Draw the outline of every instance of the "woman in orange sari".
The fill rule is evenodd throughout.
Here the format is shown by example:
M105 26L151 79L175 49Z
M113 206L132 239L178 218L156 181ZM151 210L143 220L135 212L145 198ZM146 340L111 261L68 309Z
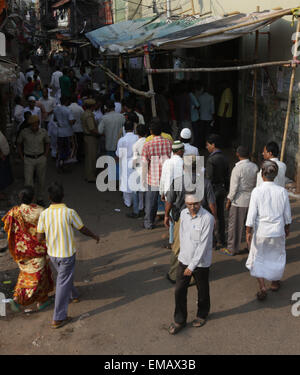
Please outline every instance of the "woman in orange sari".
M47 306L52 302L47 296L53 289L53 282L51 270L47 258L47 248L45 243L39 243L36 236L36 228L40 214L43 210L43 208L32 203L34 195L33 187L29 186L23 189L20 193L21 205L13 207L3 218L4 228L8 235L8 242L9 250L13 258L18 265L20 272L17 283L14 290L14 297L11 303L12 310L16 312L20 310L20 306L29 306L37 301L37 309L41 310Z

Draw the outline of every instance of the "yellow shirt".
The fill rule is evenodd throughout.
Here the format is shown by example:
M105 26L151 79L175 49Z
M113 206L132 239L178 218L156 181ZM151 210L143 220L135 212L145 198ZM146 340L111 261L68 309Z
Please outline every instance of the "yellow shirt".
M37 228L37 233L44 233L46 238L46 242L49 256L64 258L73 256L76 251L74 243L74 235L73 228L80 230L84 226L81 219L78 215L75 210L69 208L64 204L51 204L49 208L43 211L40 216Z
M161 135L164 138L169 140L173 142L173 140L172 136L167 133L162 132ZM151 135L147 137L145 142L147 142L153 140L154 136L155 135Z
M226 111L225 118L231 118L232 116L233 103L233 99L232 92L230 88L226 88L223 92L221 98L219 106L218 115L219 117L223 117L225 108L225 105L228 104L227 113Z

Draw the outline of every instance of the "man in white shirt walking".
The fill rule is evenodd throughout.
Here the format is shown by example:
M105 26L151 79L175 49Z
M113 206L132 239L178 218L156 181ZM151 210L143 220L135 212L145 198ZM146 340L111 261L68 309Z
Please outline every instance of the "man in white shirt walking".
M55 98L57 103L59 103L61 95L61 92L59 78L63 76L63 74L58 66L57 66L52 74L50 86L53 89Z
M125 129L126 133L124 137L120 138L117 146L116 155L119 159L120 171L120 189L123 193L124 204L128 207L130 207L132 203L132 190L129 185L129 177L133 171L132 166L133 146L136 142L138 140L138 136L133 133L134 126L133 122L127 120L125 123Z
M243 146L239 146L236 151L236 155L239 161L232 170L230 182L230 190L227 197L226 210L229 210L228 233L227 247L220 250L220 253L231 256L233 256L239 253L243 230L244 229L252 190L255 188L258 169L257 165L253 163L249 160L249 150Z
M73 95L71 99L71 103L68 107L70 110L72 114L75 121L73 128L76 153L76 159L79 161L83 160L84 154L83 130L81 122L81 117L84 112L84 109L78 104L76 95Z
M286 164L278 160L279 152L279 147L277 143L272 141L265 145L262 155L265 161L266 160L270 160L275 162L278 166L278 174L273 182L280 186L285 187L285 182ZM263 182L262 173L261 169L257 176L257 182L256 186L260 186Z
M202 198L194 194L186 194L185 201L187 208L182 211L180 217L180 252L178 257L179 263L177 273L175 293L175 302L174 323L171 324L168 330L170 334L175 334L185 327L187 318L187 292L191 277L194 276L198 292L198 303L197 316L193 323L193 327L200 327L204 325L207 319L210 309L209 278L209 271L212 261L213 230L214 226L214 217L207 211L201 207L201 202Z
M45 115L44 122L46 131L48 128L48 124L52 119L53 121L53 113L56 103L54 98L50 97L49 98L48 88L43 88L42 92L42 96L39 100L39 101L43 106L45 110Z
M141 215L144 208L145 192L145 188L142 184L142 172L141 159L142 151L144 144L146 140L145 136L147 132L145 125L139 124L136 129L137 134L139 138L133 146L133 152L132 167L136 172L138 176L136 182L139 186L139 190L132 192L133 208L133 212L126 215L127 217L132 218L137 218Z
M23 122L25 119L24 114L29 111L33 115L35 115L39 117L39 125L41 128L42 120L42 114L41 109L37 106L36 105L36 100L34 96L30 96L28 99L28 105L23 111Z
M60 172L62 172L65 163L72 155L72 150L74 146L72 139L73 133L72 125L73 126L75 122L73 115L71 111L68 107L69 99L65 97L61 97L61 105L57 105L54 110L54 117L57 122L58 127L57 142L57 166Z
M246 236L248 245L250 250L246 265L250 272L251 276L256 277L259 285L259 291L257 294L257 300L264 300L267 296L267 291L265 283L265 279L271 281L271 291L277 291L280 287L280 279L282 278L286 262L286 255L285 244L286 238L289 234L290 225L292 221L291 212L288 194L286 189L276 184L274 180L278 173L278 165L273 161L268 160L263 163L262 168L262 173L263 183L254 189L251 196L248 214L246 224Z

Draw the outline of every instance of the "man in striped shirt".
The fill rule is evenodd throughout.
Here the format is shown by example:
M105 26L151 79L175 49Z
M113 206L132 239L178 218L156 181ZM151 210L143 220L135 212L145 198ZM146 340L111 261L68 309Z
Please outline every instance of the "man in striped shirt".
M165 139L161 136L162 126L159 119L153 119L150 124L150 133L154 136L153 140L145 143L142 150L142 176L143 182L146 187L146 175L148 188L146 192L145 202L145 206L144 229L153 229L158 206L159 189L162 170L162 166L165 160L171 158L172 146L172 141Z
M74 302L78 302L78 295L73 283L76 250L74 240L73 228L75 228L83 234L92 238L99 242L99 236L92 233L89 229L84 226L82 221L75 210L69 208L62 202L64 195L64 191L62 186L55 181L48 190L51 203L50 207L41 213L37 228L37 237L40 242L46 239L48 254L53 265L57 272L55 303L53 321L51 325L52 328L59 328L71 320L67 315L67 311L70 300Z

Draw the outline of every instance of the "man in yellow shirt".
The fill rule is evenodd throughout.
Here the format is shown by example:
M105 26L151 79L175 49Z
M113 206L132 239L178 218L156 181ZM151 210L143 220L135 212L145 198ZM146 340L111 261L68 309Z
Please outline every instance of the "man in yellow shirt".
M223 89L219 105L218 112L218 123L220 136L222 137L224 147L228 146L230 142L229 141L229 136L233 131L232 124L233 102L233 95L228 81L224 81L222 84L222 89Z
M74 237L73 228L75 228L85 235L95 239L99 244L99 236L92 233L89 229L85 227L81 219L78 215L75 210L69 208L62 202L64 195L63 187L59 183L55 182L48 189L51 206L42 212L39 218L37 229L37 238L40 242L46 240L48 254L53 265L57 272L54 314L51 328L60 328L71 320L67 315L69 301L78 302L78 295L73 283L76 250L74 242Z

